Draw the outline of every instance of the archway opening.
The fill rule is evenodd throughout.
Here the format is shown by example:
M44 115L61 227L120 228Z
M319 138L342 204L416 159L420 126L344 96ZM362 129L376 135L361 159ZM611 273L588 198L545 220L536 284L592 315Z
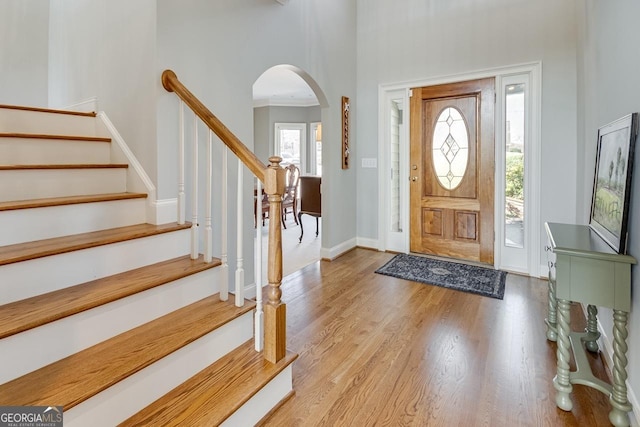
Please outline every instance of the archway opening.
M297 184L294 199L284 212L284 222L282 231L283 243L283 275L285 276L319 260L323 232L326 227L322 226L321 215L299 214L301 206L307 202L301 199L300 187L311 181L317 182L322 179L322 109L328 107L327 99L315 80L303 70L292 65L281 64L270 68L262 73L253 84L254 126L254 148L256 155L264 161L274 154L283 158L282 165L293 170L297 168L301 177ZM256 223L258 228L262 227L262 235L266 238L268 218L256 212ZM262 283L266 283L266 269L263 261ZM309 195L309 190L303 190L305 197ZM322 197L317 190L318 201ZM264 250L267 240L263 238ZM301 240L302 230L304 234Z

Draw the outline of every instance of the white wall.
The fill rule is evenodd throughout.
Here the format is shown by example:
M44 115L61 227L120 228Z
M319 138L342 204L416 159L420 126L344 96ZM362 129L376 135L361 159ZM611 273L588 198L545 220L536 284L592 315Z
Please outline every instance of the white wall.
M90 2L79 0L50 0L49 101L53 107L63 107L97 96L99 109L105 111L154 182L158 181L157 176L155 111L157 80L155 64L156 32L156 0L94 0Z
M44 107L48 106L47 80L49 24L49 2L38 0L1 0L0 5L0 104L9 104Z
M583 125L584 139L579 145L579 159L584 165L578 184L578 191L583 196L579 208L580 219L584 224L588 221L595 163L597 128L631 112L640 112L640 57L637 52L640 41L640 28L637 21L640 14L640 3L634 1L604 2L589 0L586 4L586 12L582 17L585 21L583 25L583 48L579 65L581 80L580 92L585 105L580 121ZM634 393L636 406L640 397L640 304L640 271L637 265L632 268L632 304L629 323L628 354L629 383ZM637 143L636 150L629 222L629 254L640 260L640 156ZM611 310L600 308L599 319L609 340L613 340ZM634 412L640 415L640 408L636 407Z
M452 2L433 0L358 0L358 104L356 108L358 142L357 165L362 157L378 157L378 85L428 79L542 60L542 132L541 221L538 225L542 239L544 221L570 222L575 220L576 182L576 24L574 1L461 0ZM378 227L377 208L378 204L377 169L361 169L358 165L358 237L376 239Z
M190 0L180 1L158 0L158 58L157 79L165 68L173 69L180 80L250 148L254 147L252 88L255 81L266 69L279 64L291 64L307 72L319 85L328 100L329 107L322 110L323 133L327 135L326 149L323 155L325 175L323 186L323 219L332 225L323 228L322 247L330 248L355 237L355 169L342 171L340 167L340 101L342 95L356 98L355 73L355 31L356 13L355 0L310 0L289 2L283 6L271 0ZM163 197L175 196L175 151L177 104L174 94L160 93L158 107L159 169L172 172L160 176L159 191ZM246 173L245 201L244 224L253 224L253 209L251 184ZM230 206L235 206L235 177L230 182L231 195ZM245 236L245 247L252 248L251 236ZM235 222L237 214L231 209L229 219ZM245 254L245 259L251 259L251 252ZM230 169L235 171L235 162Z

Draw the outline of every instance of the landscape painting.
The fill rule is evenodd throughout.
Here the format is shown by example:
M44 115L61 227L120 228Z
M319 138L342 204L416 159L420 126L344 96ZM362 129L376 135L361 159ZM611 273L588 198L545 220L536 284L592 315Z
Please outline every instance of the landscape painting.
M634 147L637 134L637 113L634 113L600 128L598 134L598 145L590 221L590 225L617 253L625 253L629 202Z

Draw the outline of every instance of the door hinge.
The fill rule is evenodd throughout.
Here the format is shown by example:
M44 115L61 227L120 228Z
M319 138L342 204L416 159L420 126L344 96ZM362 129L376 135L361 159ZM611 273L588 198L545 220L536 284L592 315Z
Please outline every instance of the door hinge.
M411 89L409 89L409 97L412 97L413 95L413 90Z

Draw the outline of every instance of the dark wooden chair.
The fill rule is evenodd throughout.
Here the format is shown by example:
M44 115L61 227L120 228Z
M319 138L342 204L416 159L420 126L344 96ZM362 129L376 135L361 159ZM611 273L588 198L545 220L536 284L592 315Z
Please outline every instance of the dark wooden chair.
M285 191L282 202L282 222L285 229L286 225L285 221L288 210L291 209L292 211L295 223L299 224L297 215L298 209L298 190L300 175L300 169L294 164L290 164L285 167L286 172L285 187Z

